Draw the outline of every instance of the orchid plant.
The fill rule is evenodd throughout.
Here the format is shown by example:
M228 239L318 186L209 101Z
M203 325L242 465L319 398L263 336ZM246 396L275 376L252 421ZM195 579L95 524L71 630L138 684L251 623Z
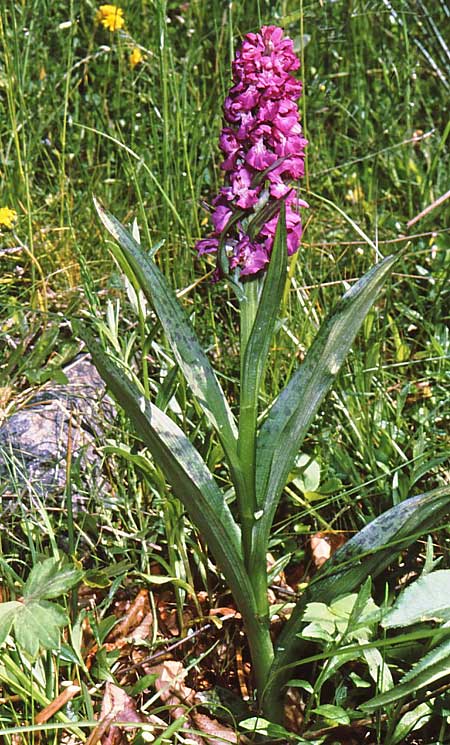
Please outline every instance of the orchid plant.
M220 138L226 182L213 202L213 234L196 245L200 255L213 253L218 257L213 279L226 281L235 291L240 305L240 381L238 390L239 412L234 412L181 304L151 256L117 219L95 202L101 220L116 241L111 252L134 287L141 289L157 314L173 352L174 359L221 445L236 497L236 510L231 509L227 498L197 450L172 416L152 403L145 387L126 371L89 330L79 328L98 369L150 453L205 540L234 597L245 624L260 712L273 721L282 720L283 687L309 641L301 636L305 606L311 601L331 603L335 598L355 591L369 575L380 573L415 535L432 527L447 508L446 488L413 497L374 520L333 555L303 593L275 646L271 640L269 615L267 553L275 512L306 433L334 381L364 319L389 276L396 256L384 258L354 284L324 321L304 359L284 389L260 414L259 397L287 278L287 257L298 250L302 229L299 207L307 207L292 183L303 175L305 145L296 104L302 86L292 73L300 67L291 42L279 27L269 26L246 36L233 62L233 84L224 106L226 124Z

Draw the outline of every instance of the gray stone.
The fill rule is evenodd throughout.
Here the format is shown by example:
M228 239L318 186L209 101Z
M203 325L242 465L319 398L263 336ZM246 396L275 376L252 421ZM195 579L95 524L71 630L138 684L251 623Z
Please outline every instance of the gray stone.
M78 475L71 483L76 485L72 490L74 502L79 505L91 491L104 488L99 455L97 445L105 430L105 423L112 420L115 409L105 393L105 386L88 355L83 355L64 369L68 382L64 384L47 383L38 390L27 403L9 417L0 428L0 482L4 496L14 496L28 492L30 496L36 495L41 498L62 494L66 486L67 456L71 451L73 470Z

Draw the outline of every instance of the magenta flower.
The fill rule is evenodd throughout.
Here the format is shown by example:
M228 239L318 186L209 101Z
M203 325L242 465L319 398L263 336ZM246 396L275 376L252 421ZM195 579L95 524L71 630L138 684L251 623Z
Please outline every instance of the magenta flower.
M298 207L308 207L307 203L297 198L291 182L304 175L304 150L307 142L303 137L296 100L301 96L302 83L291 74L301 66L294 52L292 40L285 36L281 28L266 25L258 34L251 33L246 36L232 64L234 83L224 103L225 126L220 136L220 147L225 157L221 165L226 174L226 182L213 201L214 210L211 217L215 229L210 237L196 243L199 255L216 252L221 242L225 245L231 270L238 269L241 277L250 277L264 270L269 262L280 210L273 211L273 203L285 201L286 207L287 246L289 256L297 251L302 233L302 225ZM269 209L270 219L255 228L253 220L264 209Z

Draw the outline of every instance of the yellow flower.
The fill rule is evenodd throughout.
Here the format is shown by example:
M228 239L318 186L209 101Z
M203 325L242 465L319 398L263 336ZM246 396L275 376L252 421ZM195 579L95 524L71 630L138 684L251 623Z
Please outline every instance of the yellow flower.
M123 16L123 11L120 7L110 4L100 5L96 15L96 22L102 24L104 28L112 32L122 29L125 24L125 20Z
M129 57L129 60L131 68L134 69L137 65L141 63L144 57L141 51L138 47L134 47Z
M7 207L2 207L0 210L0 226L6 227L8 229L12 229L13 225L17 218L17 214L16 211L11 209Z

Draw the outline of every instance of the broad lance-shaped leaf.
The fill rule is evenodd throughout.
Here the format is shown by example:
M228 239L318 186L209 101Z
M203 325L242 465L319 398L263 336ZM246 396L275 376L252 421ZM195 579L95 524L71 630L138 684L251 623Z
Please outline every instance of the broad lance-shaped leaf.
M363 321L388 276L397 257L391 255L371 269L345 294L321 327L301 366L273 404L261 428L257 443L257 461L256 484L259 506L263 514L255 526L254 539L254 551L255 559L266 552L269 534L278 502L304 438L322 402L332 385Z
M412 694L440 679L448 676L450 668L450 640L447 640L432 650L416 663L413 667L392 689L381 694L360 705L360 708L366 711L373 711L381 707L384 707Z
M359 588L368 576L374 577L381 573L396 557L402 551L419 536L435 528L444 515L450 511L450 485L409 498L381 515L362 529L330 558L307 588L298 602L288 622L277 640L274 663L271 670L269 683L266 690L266 699L270 701L279 701L282 694L282 686L290 676L290 668L296 659L300 661L310 643L301 637L301 630L303 626L303 615L307 604L313 602L323 602L330 606L332 601L340 596L349 594Z
M255 614L253 590L242 560L240 531L219 488L197 450L173 420L143 397L119 367L108 357L89 331L85 329L79 333L86 342L98 371L132 422L138 434L151 452L156 464L161 467L176 496L181 500L190 516L206 540L234 595L244 617L250 617Z
M124 259L150 303L152 303L164 329L176 359L191 389L212 425L217 431L224 449L230 461L236 464L237 460L236 451L237 430L233 415L211 365L198 340L192 325L162 273L132 236L116 218L102 207L98 201L93 200L102 222L120 246L112 250L123 269Z
M286 281L287 255L285 218L285 208L284 203L281 209L270 262L261 293L254 320L246 345L242 362L238 453L249 477L249 487L252 491L252 513L256 508L255 481L256 432L258 408L258 399L278 311ZM245 493L245 501L250 500L250 494ZM243 306L241 301L241 313L243 313Z
M270 260L253 326L247 343L244 357L241 395L245 401L251 400L252 406L256 406L259 392L280 304L286 281L287 256L285 214L284 203L281 210Z

